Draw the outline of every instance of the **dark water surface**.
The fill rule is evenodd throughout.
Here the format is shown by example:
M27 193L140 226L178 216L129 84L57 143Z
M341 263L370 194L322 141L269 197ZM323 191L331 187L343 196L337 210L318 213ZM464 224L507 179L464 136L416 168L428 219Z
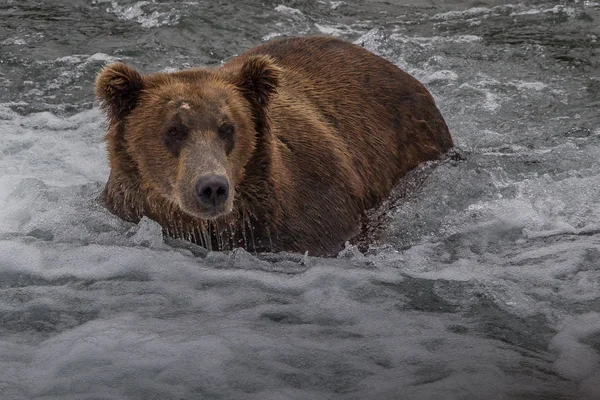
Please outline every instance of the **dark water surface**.
M600 1L510 3L505 1L229 1L5 1L0 1L0 399L590 399L600 399L600 165ZM256 257L241 250L198 258L192 250L164 243L158 225L146 220L136 227L107 214L94 200L108 174L103 136L106 125L92 97L95 74L107 61L122 60L146 73L219 63L276 35L332 34L359 43L413 74L429 87L447 121L462 158L416 171L398 188L401 195L385 214L380 240L365 256L350 246L333 260L293 254Z

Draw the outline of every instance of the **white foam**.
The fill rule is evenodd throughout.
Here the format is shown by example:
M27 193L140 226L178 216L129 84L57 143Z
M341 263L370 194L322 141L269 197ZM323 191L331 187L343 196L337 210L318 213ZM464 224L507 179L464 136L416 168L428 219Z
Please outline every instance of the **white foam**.
M444 393L459 394L474 378L481 384L471 387L470 393L479 398L538 385L548 389L548 381L505 374L500 367L504 365L517 365L521 352L499 346L494 341L448 331L449 326L464 323L456 314L398 313L405 304L401 294L391 289L403 281L395 266L355 267L319 262L301 274L275 274L244 268L236 269L211 268L200 260L172 251L96 246L49 246L36 243L28 245L8 245L10 252L0 251L1 263L23 273L49 279L91 280L89 285L67 285L51 290L41 286L39 294L32 288L27 290L28 301L13 308L13 312L44 310L46 316L62 310L65 325L75 323L72 328L60 330L44 340L33 340L20 347L0 346L0 363L12 358L11 369L2 377L31 396L55 397L68 393L76 397L112 393L117 397L129 393L119 383L125 375L128 386L141 396L147 393L190 398L196 388L232 398L241 391L255 392L257 398L277 398L277 393L290 391L302 398L329 398L342 388L361 398L394 396L403 387L413 398L432 398ZM72 311L101 313L82 325L68 319ZM540 369L547 363L532 356L528 361Z
M542 82L534 82L516 81L512 81L508 84L514 86L518 89L521 90L526 90L541 91L547 88L549 86L548 85Z
M581 10L563 5L557 5L553 7L546 9L533 8L528 10L518 11L511 13L512 16L534 15L543 14L564 14L571 18L575 18L581 15ZM591 7L594 5L586 5L587 7Z
M9 172L19 179L32 178L39 179L45 183L59 186L93 181L98 182L103 180L107 174L106 155L102 129L105 125L104 119L96 108L64 119L47 112L33 114L26 117L14 116L8 119L0 119L0 130L4 131L1 151L6 155L0 162L0 168L6 176Z
M482 40L482 37L475 35L467 35L445 36L425 36L427 37L411 35L410 36L400 33L393 33L389 35L390 40L397 41L404 43L416 43L423 46L430 47L434 45L438 45L441 43L462 43L466 44L478 42Z
M181 17L174 8L170 11L162 12L155 10L150 12L145 10L157 4L155 2L139 1L130 6L120 6L117 1L111 1L111 8L108 8L107 11L115 14L121 19L135 21L145 28L153 28L165 25L176 25Z
M337 27L319 24L315 23L315 27L322 33L327 35L336 36L341 36L346 31L343 29L341 29Z
M556 14L560 14L563 13L571 17L573 17L579 14L578 10L572 7L568 7L563 5L557 5L553 7L553 8L542 11L544 12Z
M268 41L277 37L281 36L282 34L277 32L273 32L266 35L261 38L262 41Z
M489 92L485 92L485 102L483 103L483 107L487 110L491 112L494 112L498 110L501 106L498 101L498 97L496 94Z
M536 15L542 13L542 10L536 9L528 9L530 10L521 11L512 13L512 15Z
M60 57L54 61L61 63L75 64L80 62L81 60L81 58L79 56L75 55L71 55L69 56Z
M275 11L285 15L292 16L300 17L304 17L304 14L298 9L290 7L283 5L279 5L275 7Z
M426 76L420 78L420 81L425 84L428 84L433 82L442 81L455 81L458 79L458 75L455 72L447 70L439 70L441 71L436 71Z
M8 38L0 42L4 45L17 45L21 46L27 44L27 42L25 39L21 38Z
M452 11L436 14L431 17L432 20L436 21L456 19L467 19L482 16L489 13L490 9L486 7L475 7L462 11Z
M333 10L347 6L347 3L343 1L330 1L330 5L331 9L335 9Z
M87 58L86 62L102 61L107 63L116 61L118 58L108 55L104 53L95 53L93 54Z

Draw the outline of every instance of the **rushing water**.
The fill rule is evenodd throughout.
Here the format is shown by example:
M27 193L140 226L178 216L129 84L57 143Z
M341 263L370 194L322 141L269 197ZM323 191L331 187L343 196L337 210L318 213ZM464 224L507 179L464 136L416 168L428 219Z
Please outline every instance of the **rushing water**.
M86 1L1 0L0 5L0 399L564 399L600 399L600 90L600 3L596 1L532 1L516 4L499 1L399 1ZM216 64L267 39L282 35L324 34L345 37L387 58L423 81L433 94L451 130L460 155L433 168L425 166L404 181L384 216L379 242L364 255L351 245L333 260L293 254L256 256L243 251L205 254L183 243L163 240L159 227L147 219L135 227L107 213L95 200L108 174L103 136L106 124L93 99L94 74L107 62L119 59L147 72Z

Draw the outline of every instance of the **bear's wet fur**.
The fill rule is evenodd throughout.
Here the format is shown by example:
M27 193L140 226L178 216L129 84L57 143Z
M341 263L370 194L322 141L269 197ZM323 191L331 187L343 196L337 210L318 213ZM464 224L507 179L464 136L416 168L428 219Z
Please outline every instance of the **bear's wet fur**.
M109 121L107 142L111 172L102 198L110 211L126 220L136 222L145 216L157 221L168 235L192 241L209 249L226 250L241 246L250 251L308 251L315 255L335 255L349 239L358 234L365 211L380 204L400 178L423 162L440 158L453 144L446 124L429 92L415 79L388 61L358 46L336 38L306 37L274 40L248 51L217 68L200 68L174 72L143 75L120 62L106 66L97 77L96 92Z

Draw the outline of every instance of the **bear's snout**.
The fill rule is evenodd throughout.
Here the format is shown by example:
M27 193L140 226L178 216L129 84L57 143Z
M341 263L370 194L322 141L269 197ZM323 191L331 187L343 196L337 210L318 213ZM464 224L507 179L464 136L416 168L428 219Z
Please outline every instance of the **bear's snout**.
M200 202L205 205L215 207L222 206L227 201L229 194L229 185L227 177L222 175L204 175L198 180L195 187L196 194Z

